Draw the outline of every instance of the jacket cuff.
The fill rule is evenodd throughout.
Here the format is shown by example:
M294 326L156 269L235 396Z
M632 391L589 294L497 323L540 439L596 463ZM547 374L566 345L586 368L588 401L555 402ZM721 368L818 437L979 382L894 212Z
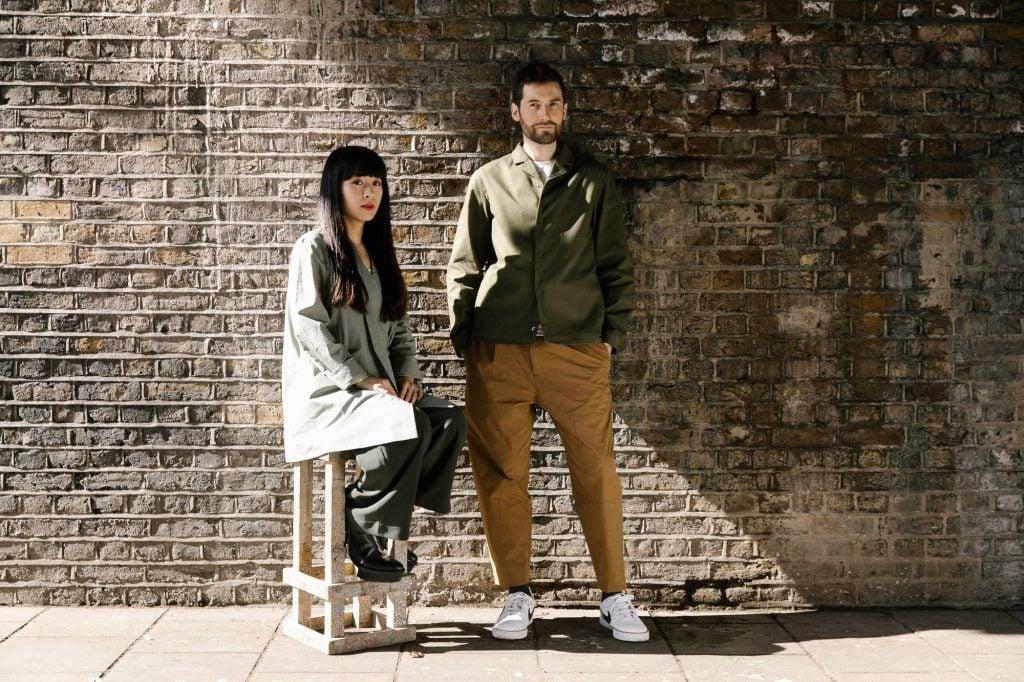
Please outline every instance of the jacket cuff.
M451 341L454 351L459 358L464 357L465 352L471 343L471 336L469 332L454 334L451 335Z
M613 353L618 352L624 341L624 335L612 329L606 329L602 334L602 341L612 346Z
M346 390L350 389L354 384L370 376L357 359L353 357L339 365L328 374L338 386Z
M395 369L396 376L408 376L418 381L422 379L422 375L419 368L419 364L417 358L414 356L409 356L402 360Z

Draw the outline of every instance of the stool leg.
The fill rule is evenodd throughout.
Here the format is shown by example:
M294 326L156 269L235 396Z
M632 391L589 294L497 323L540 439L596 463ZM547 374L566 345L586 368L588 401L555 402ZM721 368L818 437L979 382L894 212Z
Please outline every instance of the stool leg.
M403 626L408 623L408 605L406 601L407 594L404 590L397 592L389 592L386 597L385 620L384 627L391 629Z
M312 470L312 462L308 460L295 464L293 468L293 566L299 573L310 574L312 565L312 490L311 486ZM293 611L297 623L306 627L311 627L312 596L303 590L293 587Z
M359 596L354 598L352 608L354 621L357 627L364 628L371 627L373 623L372 599L368 596ZM353 459L353 472L356 479L360 476L360 469L357 462ZM351 572L354 573L354 566Z
M329 585L343 582L346 551L344 542L345 528L345 461L336 454L330 456L325 464L325 545L324 550L325 582ZM331 638L339 638L344 636L344 613L345 599L327 601L324 605L325 612L324 631L325 636Z

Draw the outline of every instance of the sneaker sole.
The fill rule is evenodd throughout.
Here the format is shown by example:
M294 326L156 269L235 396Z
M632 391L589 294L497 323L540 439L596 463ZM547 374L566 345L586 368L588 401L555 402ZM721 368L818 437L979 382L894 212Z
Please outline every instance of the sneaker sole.
M613 626L602 618L599 618L599 623L607 629L611 630L614 638L621 641L634 642L641 642L648 641L650 636L649 631L641 633L630 633L614 629Z
M493 638L503 640L516 640L525 639L528 634L528 627L521 630L500 630L496 628L492 628L492 634Z
M404 571L392 572L388 572L369 570L360 567L352 562L355 569L356 576L365 581L389 583L399 582L405 574Z

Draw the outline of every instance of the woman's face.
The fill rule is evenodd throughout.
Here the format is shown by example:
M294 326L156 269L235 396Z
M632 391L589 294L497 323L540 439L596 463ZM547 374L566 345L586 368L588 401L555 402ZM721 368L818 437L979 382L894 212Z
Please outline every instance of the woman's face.
M347 220L359 223L366 223L374 218L379 208L383 194L383 183L380 177L368 176L354 176L342 182L342 194L344 210L344 214Z

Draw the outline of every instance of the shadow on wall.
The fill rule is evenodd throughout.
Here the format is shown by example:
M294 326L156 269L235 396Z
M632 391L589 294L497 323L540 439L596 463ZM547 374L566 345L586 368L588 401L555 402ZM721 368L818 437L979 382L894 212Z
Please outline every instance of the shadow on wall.
M648 466L674 472L660 477L627 472L627 488L637 491L646 483L677 505L659 514L645 514L630 545L639 576L668 581L683 575L684 604L753 604L886 605L1011 603L1022 599L1021 587L1011 579L1016 564L988 560L999 542L999 505L1020 494L1019 424L983 424L999 407L980 389L1000 372L982 369L993 343L964 338L965 326L987 330L1011 321L1016 304L978 316L979 302L1003 299L993 288L991 270L1003 249L1015 250L1007 207L973 207L970 195L1006 196L1010 184L960 181L878 182L876 201L864 204L847 195L810 202L801 221L780 199L793 196L793 183L818 182L827 194L831 184L827 177L792 179L776 176L714 177L711 173L681 181L635 185L631 196L638 264L639 310L629 352L619 360L617 394L629 445L650 453ZM1021 393L1019 380L1004 384L1011 396ZM667 545L681 550L676 559L663 550Z

